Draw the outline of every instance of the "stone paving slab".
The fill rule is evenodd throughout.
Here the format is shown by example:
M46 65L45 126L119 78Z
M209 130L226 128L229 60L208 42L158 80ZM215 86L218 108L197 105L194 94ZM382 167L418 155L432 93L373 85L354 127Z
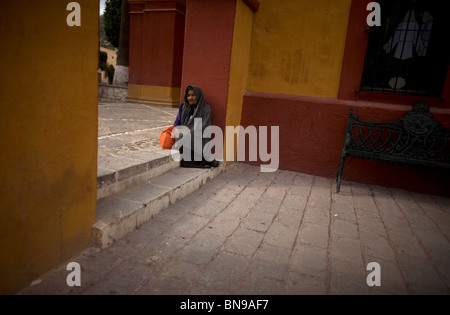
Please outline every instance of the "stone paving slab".
M80 263L82 282L80 287L68 287L65 280L69 273L64 266L46 275L39 284L25 289L18 294L124 294L152 295L205 294L211 295L238 294L268 294L283 295L316 294L330 295L341 294L450 294L450 199L399 190L343 181L341 193L335 194L335 180L282 170L272 173L259 173L259 167L234 162L221 174L154 216L152 220L143 224L102 251L91 249L71 260ZM373 268L367 268L373 261L379 265L380 286L368 286L368 280L374 280Z
M224 170L224 163L218 167L211 169L192 169L178 168L169 170L158 176L152 177L141 183L129 187L97 201L97 220L93 227L93 244L103 249L109 247L116 241L128 233L139 227L150 220L156 215L170 205L192 193L208 181L217 176Z
M160 148L158 138L162 130L173 124L179 109L166 106L150 105L117 101L103 100L99 100L98 110L99 120L98 119L99 139L98 157L102 157L126 152L149 149L164 155L168 152ZM100 160L98 166L102 166Z
M97 200L101 199L120 192L126 189L144 182L153 177L158 176L179 166L171 157L170 150L163 150L159 144L159 136L161 131L173 123L178 110L171 107L105 100L99 100L99 126L97 180Z
M340 194L335 193L335 180L282 170L272 173L261 173L258 166L234 163L218 176L206 180L187 194L173 180L178 178L185 182L193 181L201 170L182 169L172 165L166 169L170 153L159 148L158 135L164 128L173 123L177 108L99 100L99 145L98 174L100 181L114 183L120 177L131 179L142 172L154 172L131 182L141 184L98 202L99 226L119 221L120 237L104 250L94 247L70 260L81 264L81 287L69 287L66 282L69 272L63 264L17 294L47 294L92 295L96 294L177 295L183 294L200 295L248 294L281 295L317 294L324 295L347 294L450 294L450 199L382 187L343 181ZM380 267L381 286L368 286L368 280L373 269L367 267L374 262ZM159 203L151 211L149 206L154 199ZM169 170L171 176L155 177Z

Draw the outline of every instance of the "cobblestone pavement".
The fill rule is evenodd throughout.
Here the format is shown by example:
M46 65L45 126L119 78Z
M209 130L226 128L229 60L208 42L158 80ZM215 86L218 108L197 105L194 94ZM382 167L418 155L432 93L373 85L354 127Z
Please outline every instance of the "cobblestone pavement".
M259 167L235 162L221 174L192 194L167 208L150 221L102 251L91 249L71 260L81 265L81 286L69 287L66 282L69 273L65 265L43 277L39 284L26 289L20 294L105 294L196 295L255 294L259 295L338 294L450 294L450 199L389 188L343 181L340 194L335 193L335 180L282 170L272 173L260 173ZM128 104L126 112L117 104L100 104L101 138L99 154L131 147L153 145L148 137L173 120L176 110ZM125 140L130 135L143 138L129 145ZM156 118L144 118L143 112L158 113ZM117 145L106 144L106 140L115 141L120 139ZM102 120L102 113L109 113L109 117Z
M122 153L125 151L143 149L152 147L159 148L158 138L162 130L173 123L179 109L165 106L148 105L107 100L99 100L98 141L98 156L101 157Z

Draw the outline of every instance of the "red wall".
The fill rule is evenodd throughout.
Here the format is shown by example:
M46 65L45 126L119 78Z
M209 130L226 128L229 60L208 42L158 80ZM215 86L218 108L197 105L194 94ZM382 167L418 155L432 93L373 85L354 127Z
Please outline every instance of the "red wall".
M347 101L330 98L307 97L281 94L247 92L244 97L242 120L241 125L245 127L250 125L259 126L280 126L279 158L280 162L279 169L296 171L324 177L335 178L339 163L347 121L349 109L353 108L355 113L363 120L386 121L395 120L411 110L411 106L397 105L390 105L378 103ZM342 179L346 180L398 188L426 193L450 196L450 171L396 165L351 158L346 158ZM430 112L434 114L436 120L446 128L450 128L450 110L432 108Z
M143 37L144 31L143 27L144 21L144 13L130 13L130 27L129 60L129 84L138 84L142 81L141 77L144 71L148 70L144 68L143 61ZM144 8L144 4L136 4L132 3L130 6L130 12L142 12Z
M130 49L129 82L131 84L154 86L175 87L180 87L184 41L184 14L185 8L182 2L176 1L151 1L143 3L132 3L130 7L130 12L144 12L142 13L131 13L130 18Z
M230 68L234 21L236 5L236 0L214 0L214 5L211 5L211 0L187 0L186 7L186 25L181 92L181 102L184 102L184 92L187 85L197 85L202 89L205 97L205 101L211 106L212 114L212 124L221 127L224 131L225 124Z

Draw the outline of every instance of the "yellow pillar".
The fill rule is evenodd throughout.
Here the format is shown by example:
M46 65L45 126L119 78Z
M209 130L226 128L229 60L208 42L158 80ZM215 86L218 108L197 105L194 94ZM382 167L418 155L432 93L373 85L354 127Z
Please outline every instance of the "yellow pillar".
M92 225L95 221L96 206L97 130L97 90L99 2L90 0L67 1L55 0L0 1L0 41L2 45L0 52L0 131L2 135L0 142L1 151L0 158L0 294L13 293L26 286L46 272L68 261L90 245Z
M228 93L227 103L226 126L231 126L235 127L240 126L243 100L243 96L246 90L247 85L248 69L250 54L253 19L254 14L249 6L246 5L244 1L236 1L236 7L235 20L233 34L233 38L230 68L229 86ZM226 146L226 140L224 142L224 158L227 156L234 156L236 159L237 149L237 141L233 140L234 146L232 147ZM224 129L224 135L226 139L225 129Z

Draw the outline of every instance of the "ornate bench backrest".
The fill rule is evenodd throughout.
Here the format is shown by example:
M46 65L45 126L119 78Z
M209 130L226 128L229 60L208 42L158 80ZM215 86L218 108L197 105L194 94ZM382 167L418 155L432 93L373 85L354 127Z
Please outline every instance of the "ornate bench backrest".
M423 102L418 102L413 105L413 110L409 112L403 117L393 122L386 122L380 123L369 121L368 122L362 121L350 109L349 119L347 129L347 137L349 138L348 149L389 155L392 156L439 162L450 162L450 130L445 129L438 123L434 119L432 115L428 113L428 105Z

